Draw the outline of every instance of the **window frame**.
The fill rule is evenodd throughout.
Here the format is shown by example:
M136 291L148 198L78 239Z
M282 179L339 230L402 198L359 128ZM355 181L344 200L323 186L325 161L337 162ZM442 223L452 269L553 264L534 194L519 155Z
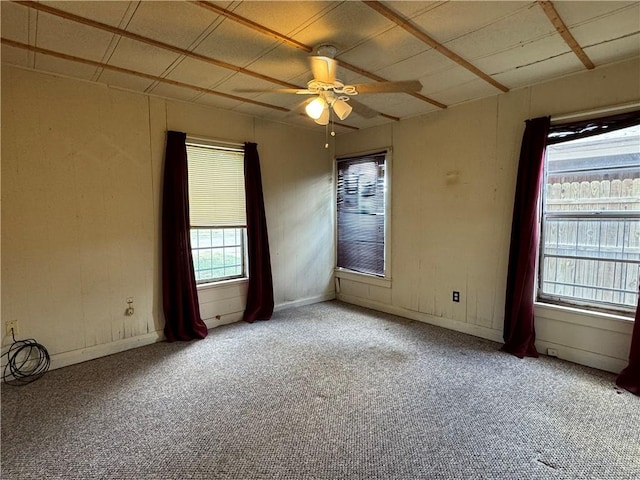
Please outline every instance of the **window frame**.
M335 225L334 232L335 246L334 250L335 260L334 273L336 277L361 282L380 287L391 288L391 209L392 187L392 147L384 147L376 149L336 156L333 161L334 191L333 197ZM385 175L384 180L384 240L383 275L361 272L347 268L338 266L338 247L339 237L338 214L338 162L349 159L361 158L384 154Z
M241 230L241 239L242 257L241 274L221 277L215 277L198 280L196 279L197 288L203 288L235 282L247 281L249 277L248 262L247 235L246 218L244 225L192 225L190 219L189 232L190 237L193 230L203 229L206 230L222 230L231 228ZM186 142L186 146L202 147L236 152L241 156L240 161L244 163L244 145L240 143L236 143L219 140L197 137L187 135ZM194 274L197 270L196 259L197 255L197 251L203 249L200 247L195 247L190 243L190 247ZM223 245L218 247L208 247L211 249L224 249L224 242ZM187 169L189 164L189 159L187 153Z
M542 178L540 184L538 207L539 236L538 247L536 284L536 303L551 305L580 310L588 312L610 314L626 318L633 317L636 307L623 304L603 301L574 298L558 294L543 292L544 276L545 245L545 221L550 220L563 219L580 221L584 219L603 220L614 220L619 219L640 220L640 210L617 210L597 212L576 210L575 212L555 211L550 212L546 211L547 200L548 156L548 147L544 153ZM584 137L563 139L553 138L551 134L566 125L572 125L573 122L559 122L551 127L548 145L559 144ZM581 170L577 169L560 173L574 174L580 172L593 172L598 170L598 167ZM610 258L612 262L640 264L640 260L633 260ZM591 260L605 260L609 257L596 258L576 256L571 258ZM589 122L597 122L609 116L591 118ZM640 118L631 125L640 125ZM593 136L605 133L607 130L603 130ZM636 280L640 282L640 271ZM621 166L613 168L625 168Z
M233 229L240 230L240 245L232 245L235 247L240 246L242 253L241 273L234 275L228 275L221 277L210 277L199 280L197 276L198 269L196 267L196 252L200 250L206 250L223 249L228 246L223 243L223 246L209 247L195 247L191 243L191 251L193 260L194 272L196 275L196 282L197 286L203 286L209 284L213 284L235 280L239 280L248 279L247 237L247 227L229 226L203 227L198 227L190 226L190 235L195 230L218 230Z

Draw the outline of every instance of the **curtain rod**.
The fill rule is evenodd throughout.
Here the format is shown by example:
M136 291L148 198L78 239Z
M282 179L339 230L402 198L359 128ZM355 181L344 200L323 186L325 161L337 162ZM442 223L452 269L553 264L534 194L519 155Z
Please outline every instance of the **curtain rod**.
M624 110L630 111L636 108L640 108L640 101L630 103L622 104L590 110L555 116L551 116L551 123L556 123L570 120L587 119L590 117L595 117L604 114L623 113Z

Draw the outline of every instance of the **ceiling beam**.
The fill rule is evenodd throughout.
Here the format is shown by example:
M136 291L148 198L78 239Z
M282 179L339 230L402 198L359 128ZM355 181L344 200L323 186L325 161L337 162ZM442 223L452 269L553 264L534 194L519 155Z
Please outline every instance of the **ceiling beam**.
M156 40L96 21L75 15L38 2L30 1L18 1L14 2L35 10L41 11L55 16L86 25L117 35L147 44L182 55L209 63L219 67L227 69L269 82L277 84L289 88L305 88L300 86L271 77L219 60L184 49Z
M509 88L501 84L466 60L436 40L431 37L412 21L392 10L385 5L378 1L362 1L368 6L393 22L435 50L500 90L504 92L508 92Z
M569 29L560 16L555 8L554 4L550 1L546 0L538 0L537 2L566 43L587 69L594 69L595 66L578 43L571 33Z
M30 51L74 62L88 65L134 76L175 86L190 89L199 92L223 97L229 99L260 106L285 112L291 112L286 108L262 102L217 91L207 88L185 83L116 66L80 57L74 56L51 50L42 48L7 39L3 37L0 42L5 45Z
M193 1L193 3L216 13L245 26L258 32L276 39L284 43L295 47L309 53L313 52L314 48L297 41L292 38L268 28L251 20L241 16L224 8L210 3L206 1ZM373 73L343 61L337 58L338 64L344 68L377 81L383 82L390 81ZM447 105L415 92L403 92L423 101L431 104L439 108L446 109ZM397 119L397 117L388 116L384 114L380 115L392 119Z

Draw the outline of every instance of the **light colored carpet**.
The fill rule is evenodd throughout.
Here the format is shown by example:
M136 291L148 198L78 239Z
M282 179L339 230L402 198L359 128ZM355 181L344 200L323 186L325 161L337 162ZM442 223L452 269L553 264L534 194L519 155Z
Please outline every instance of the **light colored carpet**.
M436 327L336 302L328 302L277 313L271 321L252 324L239 323L211 330L205 340L188 343L161 343L54 371L26 387L2 386L2 479L10 479L577 479L640 479L640 399L616 387L611 374L548 358L521 360L500 351L498 344Z

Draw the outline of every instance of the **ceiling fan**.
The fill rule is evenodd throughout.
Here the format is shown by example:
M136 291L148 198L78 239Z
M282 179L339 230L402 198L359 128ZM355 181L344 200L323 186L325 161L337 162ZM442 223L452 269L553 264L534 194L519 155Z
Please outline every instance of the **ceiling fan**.
M346 119L352 111L366 118L371 118L379 115L376 111L356 101L350 97L360 94L387 93L401 92L410 93L420 91L423 85L417 80L377 82L346 85L336 78L338 62L334 59L337 52L336 46L326 44L317 47L310 58L311 70L314 78L307 83L307 89L245 89L237 91L250 92L276 92L293 93L301 95L311 95L316 97L306 102L305 110L308 116L321 125L328 125L332 111L341 120Z

